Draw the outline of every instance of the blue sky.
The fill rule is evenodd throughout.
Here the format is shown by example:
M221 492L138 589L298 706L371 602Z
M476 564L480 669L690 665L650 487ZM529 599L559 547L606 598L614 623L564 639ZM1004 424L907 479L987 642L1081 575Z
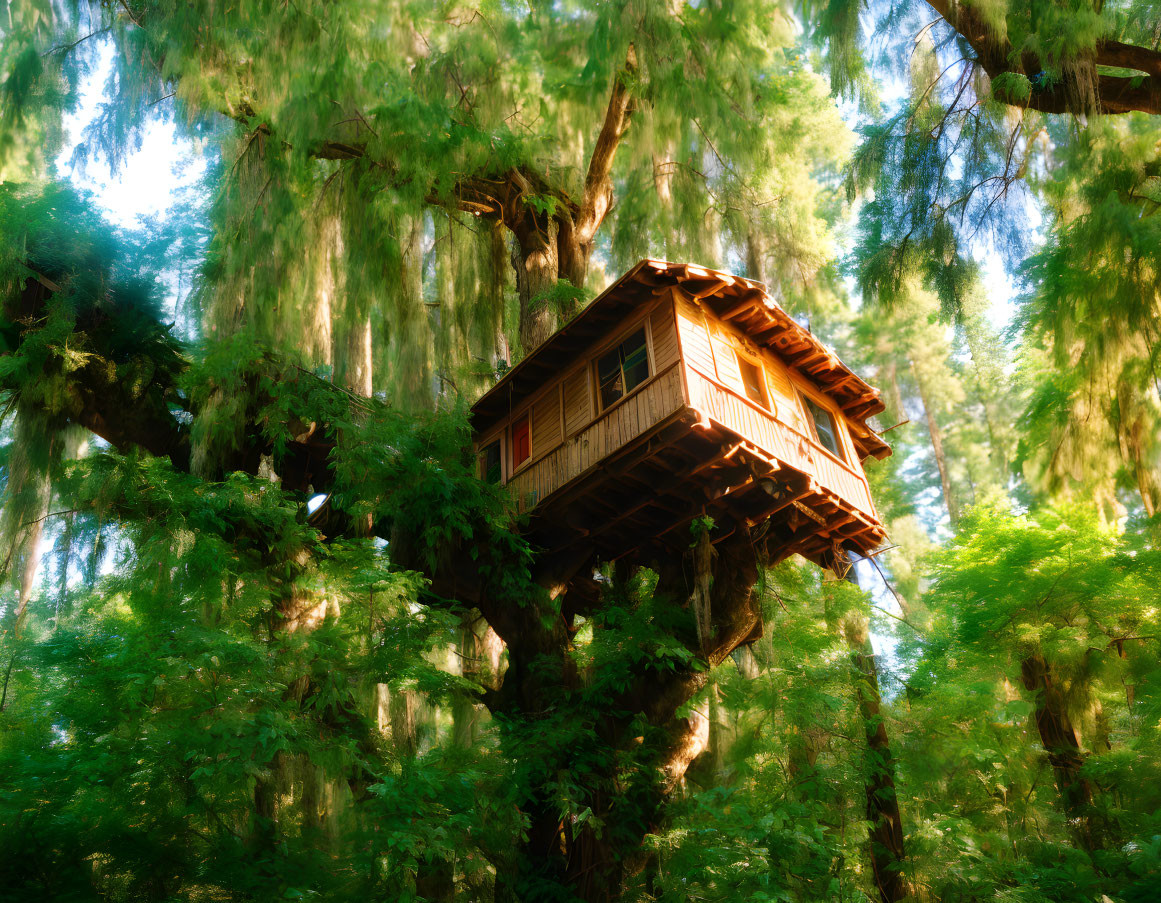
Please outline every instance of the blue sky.
M81 86L79 107L63 119L69 137L56 162L58 172L79 187L91 191L108 219L116 225L132 228L137 225L139 217L163 217L172 205L177 192L192 185L204 176L207 162L199 147L179 135L176 123L162 111L168 100L159 105L159 113L145 131L141 147L129 154L124 166L114 173L102 157L91 158L83 168L74 167L71 161L75 150L83 138L83 131L94 119L104 98L105 87L112 69L113 46L109 41L97 43L94 66Z

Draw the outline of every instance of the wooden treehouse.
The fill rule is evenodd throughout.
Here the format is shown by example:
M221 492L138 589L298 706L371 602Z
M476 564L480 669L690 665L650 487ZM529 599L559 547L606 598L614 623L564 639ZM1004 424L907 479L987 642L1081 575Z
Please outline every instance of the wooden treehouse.
M529 517L528 535L534 544L552 551L583 543L609 560L659 544L680 551L690 546L689 522L704 513L715 518L717 536L765 523L763 540L773 561L796 553L830 567L835 549L851 547L867 555L886 538L861 465L867 457L884 458L891 451L865 420L884 409L877 393L771 299L760 283L700 267L645 260L631 269L581 313L506 374L471 410L479 476L506 484Z

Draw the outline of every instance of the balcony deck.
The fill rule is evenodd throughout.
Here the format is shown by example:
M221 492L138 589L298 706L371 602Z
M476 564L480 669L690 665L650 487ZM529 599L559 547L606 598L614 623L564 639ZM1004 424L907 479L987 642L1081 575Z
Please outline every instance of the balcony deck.
M702 514L712 515L724 531L769 521L764 535L770 557L777 560L797 552L821 563L839 544L853 544L866 554L886 538L863 475L766 410L717 382L689 363L679 359L573 436L521 469L509 482L519 509L530 516L528 534L534 544L555 550L584 540L612 559L653 544L683 549L689 545L689 521Z
M680 361L676 361L648 380L633 393L621 399L585 428L550 451L521 468L508 483L520 511L529 510L550 497L555 492L597 468L609 457L625 446L631 445L654 428L685 408L686 402L681 382Z

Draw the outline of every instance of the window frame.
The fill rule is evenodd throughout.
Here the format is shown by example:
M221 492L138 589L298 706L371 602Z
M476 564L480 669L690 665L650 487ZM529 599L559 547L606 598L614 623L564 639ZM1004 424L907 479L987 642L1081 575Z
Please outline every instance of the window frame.
M590 380L591 397L595 411L595 420L649 384L657 376L649 316L647 312L642 318L620 332L616 339L603 346L591 355L588 368ZM602 357L617 349L630 337L638 331L643 333L646 356L647 376L631 390L623 392L621 396L607 405L603 404L601 387L599 363ZM622 380L624 376L624 368L622 363L621 368Z
M479 442L476 450L477 478L487 483L487 473L479 474L481 459L486 453L488 448L494 445L498 447L498 457L499 477L496 485L504 485L506 481L505 476L504 443L502 431L493 435L487 440Z
M829 403L820 398L817 393L805 390L798 385L798 392L802 400L802 406L813 435L814 443L821 449L845 466L850 467L849 454L842 434L844 430L840 428L841 421ZM824 444L818 432L817 422L811 407L812 405L818 408L830 419L831 431L837 450L833 451Z
M777 417L773 402L765 363L761 358L757 358L734 346L734 352L744 396L747 401L760 407L772 416ZM743 368L745 366L749 366L755 369L760 380L760 387L763 398L761 402L750 397Z

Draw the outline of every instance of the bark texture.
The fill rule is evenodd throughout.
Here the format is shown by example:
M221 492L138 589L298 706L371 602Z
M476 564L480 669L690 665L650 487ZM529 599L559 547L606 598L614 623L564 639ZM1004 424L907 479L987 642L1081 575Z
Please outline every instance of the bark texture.
M529 820L528 838L509 873L498 876L497 899L540 899L552 888L568 887L579 901L610 901L619 897L626 882L649 863L640 846L646 835L658 829L665 800L681 782L692 761L707 748L709 725L705 716L677 717L678 709L706 687L707 669L683 666L673 670L637 666L630 684L596 716L598 749L611 751L606 764L589 776L594 791L585 801L595 818L578 825L563 817L553 788L561 770L571 768L575 750L547 751L541 760L523 762L538 778L522 808ZM480 608L509 648L509 666L500 690L485 696L490 710L512 724L533 724L584 698L585 678L574 665L571 632L563 617L548 618L532 606L519 607L499 597L480 601ZM708 630L699 637L690 600L703 575L687 573L692 563L678 558L634 562L634 566L649 564L660 573L657 594L689 609L688 624L680 639L710 667L717 666L760 627L760 614L752 593L759 563L748 531L741 527L716 545L714 556L701 559L709 567ZM537 575L548 596L562 598L591 578L593 559L583 555ZM642 719L648 730L648 744L638 733ZM626 773L619 773L628 759L638 763ZM602 831L593 829L596 818L604 824Z
M1006 35L999 33L986 22L986 13L979 7L950 0L927 0L928 4L971 46L978 64L993 81L1004 72L1025 75L1032 83L1029 95L1022 97L1006 89L992 91L995 99L1016 107L1056 114L1117 114L1137 111L1153 114L1161 113L1161 52L1153 48L1126 44L1115 40L1100 40L1092 51L1080 54L1064 68L1063 77L1057 82L1045 82L1040 75L1052 66L1033 52L1015 53ZM1135 70L1142 75L1117 76L1100 73L1097 66Z
M1080 744L1079 735L1068 713L1065 698L1049 664L1040 653L1034 653L1021 662L1021 678L1026 689L1036 694L1034 715L1037 731L1054 772L1063 807L1078 827L1078 840L1085 848L1092 849L1097 840L1091 818L1094 791L1091 782L1080 773L1086 759Z
M877 665L865 614L846 617L842 632L851 654L856 673L855 692L866 743L865 764L865 792L871 862L875 885L882 903L897 903L912 894L905 873L906 858L903 825L895 783L895 765L892 749L883 718ZM845 558L840 560L844 578L858 586L857 570Z

